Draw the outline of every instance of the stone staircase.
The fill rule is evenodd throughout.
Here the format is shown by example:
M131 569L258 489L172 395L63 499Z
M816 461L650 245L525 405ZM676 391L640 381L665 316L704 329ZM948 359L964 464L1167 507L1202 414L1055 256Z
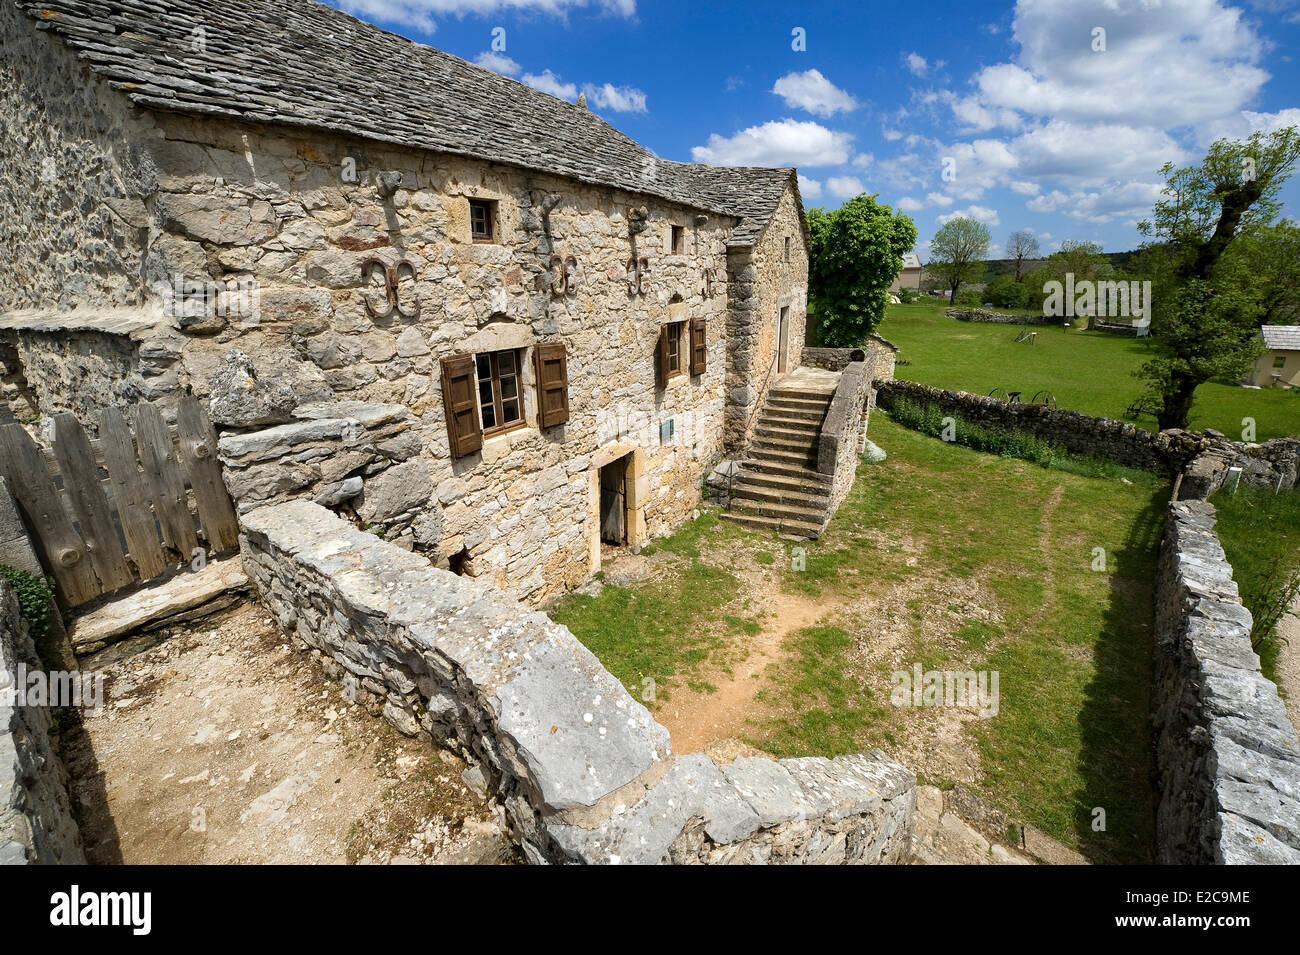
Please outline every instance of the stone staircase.
M815 470L821 427L839 380L839 374L818 369L802 367L773 385L759 417L747 458L741 462L732 484L729 509L720 516L745 527L771 530L794 537L807 539L819 536L830 516L831 477Z

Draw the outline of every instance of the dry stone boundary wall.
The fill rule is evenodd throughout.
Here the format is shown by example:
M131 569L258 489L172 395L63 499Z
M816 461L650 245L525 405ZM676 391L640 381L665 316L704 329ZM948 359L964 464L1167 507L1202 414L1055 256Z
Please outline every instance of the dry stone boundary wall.
M1177 501L1170 504L1157 577L1156 648L1153 700L1158 779L1157 861L1168 864L1300 864L1300 743L1274 685L1264 677L1250 641L1251 615L1241 604L1230 567L1215 532L1215 508L1204 501Z
M674 757L666 731L568 630L483 582L435 568L424 558L357 529L317 504L300 499L256 508L243 515L242 547L247 571L282 628L344 683L346 693L409 735L424 735L467 756L502 801L522 850L531 862L636 863L810 862L893 863L907 861L916 796L915 775L877 751L828 759L742 759L720 766L701 753Z

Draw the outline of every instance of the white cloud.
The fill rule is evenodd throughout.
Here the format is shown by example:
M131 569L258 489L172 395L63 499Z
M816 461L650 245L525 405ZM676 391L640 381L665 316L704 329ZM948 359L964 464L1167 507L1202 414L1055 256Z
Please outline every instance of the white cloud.
M900 131L892 128L882 127L882 137L887 141L891 142L899 140L903 137L903 133Z
M576 101L578 89L575 83L565 83L549 69L545 69L541 74L526 73L521 78L524 83L542 92L571 102Z
M954 204L955 200L950 196L935 192L931 192L927 194L926 201L927 205L933 205L943 207L948 207Z
M1022 195L1031 196L1037 195L1041 190L1040 184L1034 182L1011 180L1007 185L1012 191Z
M801 175L798 175L798 183L801 197L805 200L822 198L823 190L821 182Z
M842 199L852 198L866 191L865 187L859 178L852 176L844 176L840 177L830 177L826 184L831 197Z
M924 77L928 69L928 64L925 58L914 52L908 54L905 59L909 70L915 75L919 77Z
M474 63L485 68L501 74L513 77L518 75L523 69L515 60L501 53L485 51L474 58Z
M595 107L620 112L646 113L646 94L638 89L627 87L616 87L609 83L605 83L600 86L592 84L584 84L583 89L589 104Z
M692 147L693 161L715 165L796 166L807 167L840 165L848 161L853 135L828 129L815 122L786 118L741 130L729 138L711 133L707 145Z
M829 117L838 112L848 112L857 108L858 103L851 95L835 86L816 68L801 73L795 72L787 74L776 81L772 91L783 99L789 107L803 109L821 117Z
M981 222L986 225L992 227L1000 225L1000 219L996 210L985 206L977 205L972 205L964 209L936 216L936 221L940 226L956 218L968 218Z
M912 197L904 196L895 202L895 208L904 212L912 212L922 210L926 204Z
M583 8L594 8L608 14L630 18L636 15L636 0L334 0L333 5L346 12L370 21L380 21L413 27L427 33L433 33L436 28L435 16L461 16L467 14L490 15L512 10L524 10L550 14L562 18L572 10Z
M1109 184L1104 188L1093 190L1075 190L1068 192L1057 189L1030 199L1025 205L1029 211L1039 213L1062 213L1072 218L1094 224L1105 224L1116 220L1135 221L1149 215L1153 204L1160 195L1161 185L1153 183L1130 182Z
M851 164L854 168L863 169L870 167L874 162L875 156L870 153L859 153L853 157Z

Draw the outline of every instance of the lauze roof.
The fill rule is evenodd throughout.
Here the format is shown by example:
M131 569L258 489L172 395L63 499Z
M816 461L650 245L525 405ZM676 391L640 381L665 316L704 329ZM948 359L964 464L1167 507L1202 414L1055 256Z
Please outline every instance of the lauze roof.
M140 106L329 130L400 145L506 163L645 194L741 218L731 244L751 245L764 229L795 170L746 167L714 167L660 160L591 112L453 56L383 30L312 0L44 0L0 0L17 3L40 27L53 31L100 75ZM203 44L193 43L201 26Z
M1261 330L1267 348L1278 350L1293 350L1300 351L1300 326L1264 325Z

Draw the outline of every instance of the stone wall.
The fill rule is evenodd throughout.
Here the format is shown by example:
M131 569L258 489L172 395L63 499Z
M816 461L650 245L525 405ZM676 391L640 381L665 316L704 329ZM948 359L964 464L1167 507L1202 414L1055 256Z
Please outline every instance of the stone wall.
M728 457L739 457L749 441L768 392L778 375L780 311L789 308L787 371L793 371L801 362L805 338L808 270L807 243L802 214L794 193L788 190L756 246L730 250L727 263L730 306L727 321L728 361L725 446ZM789 261L785 260L788 239L790 251Z
M108 405L122 409L130 421L133 406L140 402L176 400L180 395L179 361L183 339L172 327L144 309L125 309L88 306L74 312L18 311L0 317L0 340L10 345L4 371L22 376L42 415L72 412L93 435L97 426L97 413Z
M0 4L0 112L7 130L22 132L0 136L0 262L0 313L36 307L64 310L87 305L130 306L141 304L148 217L141 199L150 189L137 147L143 127L122 96L95 79L90 69L53 36L33 30L31 21L11 2Z
M828 521L847 497L852 487L860 457L866 445L870 414L876 403L876 384L893 378L896 347L873 335L865 349L805 349L804 357L809 364L841 371L841 377L821 428L816 466L820 472L833 476Z
M1009 315L981 308L959 309L950 307L945 314L949 317L966 322L1030 325L1058 325L1062 323L1062 318L1035 314L1023 315Z
M51 745L51 713L47 706L15 706L14 692L20 663L30 671L42 669L24 619L20 616L14 590L7 580L0 579L0 864L86 864L81 837L72 814L65 768Z
M986 428L1022 431L1036 436L1070 453L1105 459L1127 466L1168 473L1178 473L1197 455L1219 443L1215 439L1199 433L1179 430L1151 432L1130 423L1095 417L1078 412L1019 402L1008 402L964 392L945 390L896 379L877 382L878 402L887 409L898 399L937 408L943 413Z
M423 735L458 751L473 763L505 806L515 836L530 862L632 863L815 862L842 863L902 862L907 859L916 794L914 775L877 752L833 759L741 760L720 766L702 754L674 757L668 734L567 630L482 581L457 576L358 529L311 502L297 500L245 513L242 548L248 573L284 631L344 683L346 694L410 735Z
M1215 509L1206 502L1187 501L1170 504L1156 582L1156 655L1152 702L1158 772L1157 861L1170 864L1300 863L1300 744L1274 685L1260 674L1259 659L1250 646L1251 615L1241 604L1230 567L1215 533Z
M1238 467L1243 470L1239 481L1241 486L1274 491L1293 490L1297 488L1297 474L1300 469L1300 438L1279 438L1258 445L1221 440L1192 460L1184 471L1179 488L1178 499L1206 500L1227 481L1229 468Z

